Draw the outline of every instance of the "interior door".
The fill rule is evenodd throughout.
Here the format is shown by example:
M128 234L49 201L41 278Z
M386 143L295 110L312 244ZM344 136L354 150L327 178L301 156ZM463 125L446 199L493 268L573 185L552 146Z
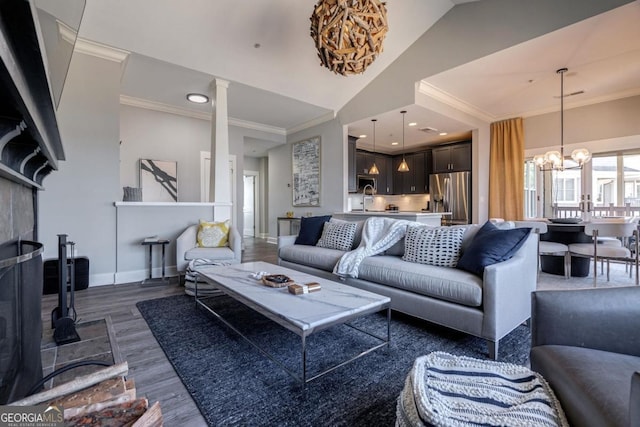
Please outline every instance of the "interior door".
M251 175L243 175L244 187L244 196L243 213L244 223L243 236L248 237L255 237L255 212L256 184L255 176Z

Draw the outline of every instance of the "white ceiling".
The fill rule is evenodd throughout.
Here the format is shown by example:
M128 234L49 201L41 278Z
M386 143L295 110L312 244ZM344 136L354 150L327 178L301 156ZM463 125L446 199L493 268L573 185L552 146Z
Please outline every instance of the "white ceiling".
M254 0L187 0L178 4L173 0L87 0L79 37L131 52L122 78L122 95L208 115L211 107L188 103L184 96L189 92L207 92L211 81L216 77L229 80L229 116L236 120L259 124L283 134L331 117L391 63L451 8L467 0L387 0L390 31L384 42L384 52L362 75L345 77L334 74L320 66L309 30L309 19L315 0L272 0L259 2ZM558 110L559 79L554 70L567 66L566 93L585 89L585 94L567 99L567 103L590 103L640 92L640 0L625 6L475 61L433 76L425 76L422 83L431 90L487 120ZM405 130L405 145L409 147L442 141L443 137L416 129L428 126L448 133L446 140L463 139L470 130L460 123L411 104L407 109L406 122L418 121L418 126ZM402 119L399 110L377 115L376 150L392 152L391 140L401 140ZM247 155L261 156L274 142L246 141ZM350 135L372 134L370 117L349 125ZM365 138L358 144L365 147L372 142Z
M564 95L579 91L585 93L565 97L565 109L640 94L640 0L477 60L424 79L422 83L430 87L431 91L485 120L495 121L518 116L525 117L560 110L560 77L555 71L566 66ZM410 148L464 138L465 125L433 113L414 105L407 114L407 122L418 122L417 127L406 129L405 144ZM398 111L377 116L376 151L390 151L388 134L401 132L401 116ZM372 134L371 117L349 125L349 135ZM416 130L421 127L432 127L450 134L440 138L437 133L425 134ZM371 150L373 143L370 136L358 141L358 147ZM390 130L385 129L389 119L396 121L388 125Z

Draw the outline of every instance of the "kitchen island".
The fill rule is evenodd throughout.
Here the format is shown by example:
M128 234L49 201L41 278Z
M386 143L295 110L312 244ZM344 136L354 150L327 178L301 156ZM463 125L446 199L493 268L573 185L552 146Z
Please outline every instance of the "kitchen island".
M332 216L336 218L351 221L363 220L370 217L386 217L413 221L422 223L426 225L440 226L442 223L442 217L451 214L447 212L440 212L410 211L375 211L370 210L366 211L336 212Z

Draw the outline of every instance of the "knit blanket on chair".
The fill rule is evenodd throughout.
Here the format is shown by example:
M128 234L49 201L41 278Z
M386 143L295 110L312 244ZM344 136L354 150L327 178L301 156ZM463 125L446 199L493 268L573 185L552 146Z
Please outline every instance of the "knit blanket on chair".
M344 254L334 268L333 273L341 277L348 277L357 278L360 265L364 258L381 253L388 249L403 238L406 233L407 225L415 223L411 221L380 217L370 217L365 222L363 228L361 242L358 248Z

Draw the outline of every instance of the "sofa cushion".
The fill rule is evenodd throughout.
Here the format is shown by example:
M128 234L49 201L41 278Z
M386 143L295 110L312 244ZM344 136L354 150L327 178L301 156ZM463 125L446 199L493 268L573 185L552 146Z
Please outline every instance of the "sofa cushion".
M482 303L482 280L473 274L452 268L405 262L400 257L383 255L381 256L367 257L360 263L358 278L404 290L472 307L479 307Z
M439 266L454 267L458 261L465 228L449 227L409 226L406 233L405 240L405 252L402 260L410 262Z
M279 250L279 258L286 261L320 269L327 271L333 271L334 267L345 252L334 249L322 248L317 246L297 245L282 246Z
M357 226L356 222L344 222L340 223L334 222L325 222L322 234L316 246L325 248L342 250L343 251L347 251L351 250Z
M524 244L532 228L500 229L490 222L486 222L483 226L476 234L468 247L458 261L457 268L482 276L484 272L485 267L500 262L510 259L523 244Z
M330 220L331 215L325 216L303 217L302 216L299 233L294 244L301 245L311 245L315 246L320 238L324 227L324 223Z
M227 245L230 225L229 220L221 222L211 222L203 220L200 220L197 232L197 245L201 248L217 248Z
M629 426L631 379L635 371L640 371L640 357L578 347L550 345L532 347L530 356L532 369L540 373L550 384L561 403L570 424L576 426L602 426L606 425Z
M216 260L233 260L235 256L234 252L227 246L221 247L205 248L195 247L191 249L186 251L184 256L185 260L201 259Z

